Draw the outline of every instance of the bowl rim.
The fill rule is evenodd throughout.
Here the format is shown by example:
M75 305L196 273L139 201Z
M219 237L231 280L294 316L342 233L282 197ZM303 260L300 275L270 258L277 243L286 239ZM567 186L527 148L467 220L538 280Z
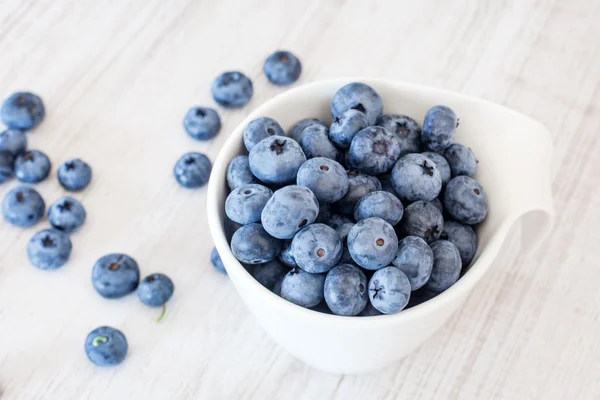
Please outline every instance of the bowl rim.
M252 294L266 301L273 302L272 306L280 311L295 315L300 319L327 324L347 324L356 329L365 329L380 325L404 323L414 319L423 317L449 305L470 292L492 263L514 221L510 220L503 221L494 231L485 247L481 249L479 256L470 266L467 272L451 287L433 298L415 306L394 314L386 314L367 317L359 316L350 317L324 313L299 306L282 298L260 284L233 255L219 217L219 206L217 199L226 182L226 173L229 162L228 155L235 149L239 148L244 128L251 121L262 116L267 116L264 110L271 108L282 100L325 87L337 86L339 88L350 82L361 82L371 86L390 86L397 90L423 91L433 94L438 93L468 102L483 103L488 106L494 107L517 118L524 119L549 134L547 128L537 121L525 115L504 106L482 99L452 91L423 85L393 80L363 77L346 77L315 81L288 90L268 100L256 108L234 128L222 147L214 163L208 186L207 207L209 228L216 248L229 274L236 276L232 280L245 279L253 292ZM245 302L244 295L239 294Z

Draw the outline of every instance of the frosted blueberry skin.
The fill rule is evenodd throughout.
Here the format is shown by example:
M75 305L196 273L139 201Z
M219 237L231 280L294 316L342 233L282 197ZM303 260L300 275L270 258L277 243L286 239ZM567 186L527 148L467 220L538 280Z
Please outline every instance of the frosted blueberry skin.
M289 85L297 81L302 71L302 66L300 60L295 55L288 51L279 50L268 56L263 65L263 71L270 82L276 85L284 86L285 85Z
M5 221L13 225L20 227L29 227L34 225L41 220L45 212L45 202L38 192L32 188L24 186L19 186L6 193L2 201L2 213Z
M421 151L421 128L417 122L408 116L395 114L388 115L382 115L375 124L384 128L398 137L401 149L400 153L400 157L410 153L417 153Z
M128 343L123 333L116 329L107 326L103 326L95 329L89 333L86 339L84 347L85 352L89 360L93 363L99 366L114 366L120 364L126 357L128 350Z
M347 241L350 254L355 263L364 268L370 270L376 270L389 265L396 256L398 245L398 238L392 226L381 218L369 218L358 222L349 230Z
M210 257L211 263L216 271L217 271L225 275L229 275L228 274L225 268L218 252L216 248L214 246L213 248Z
M411 235L423 238L428 244L440 238L444 224L444 219L441 211L429 202L422 201L418 201L411 204L405 208L403 218L399 225L399 230L401 234L409 236Z
M233 255L241 262L247 264L258 264L265 263L272 260L280 253L281 247L281 241L273 237L267 233L261 224L257 223L253 223L240 227L233 235L231 241L231 247Z
M301 186L290 185L276 191L263 209L261 220L264 228L270 235L279 239L292 239L301 229L315 221L319 211L319 204L314 194L308 188Z
M355 207L359 200L367 194L373 191L381 190L381 182L375 177L359 173L356 169L347 170L348 184L348 192L339 201L333 204L334 208L338 211L345 214L353 215Z
M351 264L339 264L329 271L325 279L324 288L324 298L330 310L336 315L349 316L354 316L362 312L368 303L367 280L364 273L357 267Z
M350 109L354 109L358 111L362 112L366 115L368 125L374 125L377 120L383 113L383 103L378 93L371 86L358 82L354 82L346 85L339 89L334 96L331 103L331 113L333 118L339 117L345 112Z
M338 148L345 149L349 148L353 139L359 131L365 129L368 125L367 116L362 112L354 109L350 109L333 119L332 123L329 129L329 137L331 140Z
M233 221L244 225L256 222L260 222L261 218L261 214L266 204L273 194L270 188L257 184L250 184L233 190L228 196L225 203L225 211L228 217Z
M443 214L444 212L444 210L442 202L439 197L436 198L428 202L433 205Z
M221 128L221 121L217 112L212 108L196 106L190 109L186 114L183 121L184 128L188 135L197 140L205 141L214 138L219 132Z
M446 185L452 177L451 170L447 160L441 155L437 153L431 152L423 152L422 155L428 158L435 163L436 166L440 173L442 181L442 185Z
M396 257L392 262L394 266L404 272L410 282L411 290L414 291L424 286L431 276L433 265L433 253L429 245L422 238L415 236L407 236L399 242L398 251Z
M15 160L14 171L15 176L20 182L32 184L38 183L46 179L50 173L51 163L47 155L40 151L36 150L29 150L19 155Z
M226 108L239 108L245 106L251 99L253 95L253 86L251 80L245 75L238 71L227 71L218 76L213 82L211 86L211 93L215 102Z
M283 240L282 243L282 248L278 258L282 263L290 268L296 267L298 266L293 256L292 251L292 246L291 248L292 240L287 239L289 240Z
M444 193L444 208L452 217L459 222L470 225L476 224L481 222L486 218L488 210L487 198L483 189L479 183L473 179L467 176L458 176L450 181L446 186Z
M459 251L455 245L448 241L444 240L438 240L430 244L434 258L434 262L431 276L425 285L425 288L434 292L440 293L446 290L454 284L459 279L462 265Z
M33 93L29 92L16 92L4 100L0 109L0 118L4 124L11 129L29 130L35 127L41 123L45 116L45 108L43 102L40 97Z
M194 152L190 152L183 155L176 163L174 167L173 173L176 180L181 186L188 188L199 188L205 185L209 180L212 169L212 164L206 155Z
M448 220L444 222L444 228L440 237L440 239L447 240L454 244L459 251L463 266L468 265L472 260L477 250L477 238L475 233L471 226L459 223L459 222Z
M411 293L411 285L408 278L402 271L395 267L390 266L382 268L376 271L369 281L368 293L371 304L379 311L385 314L392 314L400 311L406 307L409 301Z
M444 152L444 156L448 163L453 177L464 175L465 176L473 177L476 171L477 163L474 154L470 148L460 144L451 144Z
M348 249L347 237L349 232L356 223L351 222L349 223L345 223L337 227L336 230L342 242L343 249L341 258L340 259L340 263L354 263Z
M285 136L285 132L277 121L268 117L260 117L250 122L243 131L243 138L246 149L249 151L258 143L262 140L271 136Z
M441 105L437 105L428 110L425 116L422 132L421 140L422 142L428 150L436 152L444 150L452 144L453 139L458 122L457 117L453 110L446 106Z
M161 307L171 298L174 292L174 285L171 279L163 273L156 273L148 276L141 281L137 289L137 295L141 302L146 305L152 307Z
M248 156L240 155L231 160L227 170L227 183L231 190L233 190L239 187L254 183L261 183L252 173L249 164L249 160Z
M441 175L435 163L428 158L420 154L409 154L402 157L394 166L392 170L392 183L400 199L404 201L411 202L422 200L428 201L432 200L438 196L442 188L442 180Z
M298 266L304 270L311 273L323 273L332 269L340 260L343 250L342 242L336 230L324 224L317 223L309 225L298 232L294 237L292 241L292 254Z
M357 203L354 214L355 221L359 221L371 217L378 217L384 220L393 226L397 224L401 219L403 215L404 209L403 205L397 197L385 191L375 191L366 195Z
M6 151L10 153L14 158L25 151L27 147L27 138L25 134L22 130L16 129L6 129L0 133L0 151Z
M309 188L315 195L321 204L327 204L335 202L341 199L348 192L348 178L344 167L336 161L326 158L319 157L310 159L303 163L298 171L297 178L297 184Z
M297 173L301 166L306 160L306 156L297 142L290 138L282 136L273 136L264 139L253 147L249 155L249 164L253 175L266 184L285 185L295 182Z
M67 234L54 229L45 229L36 233L30 240L27 247L27 252L30 262L38 268L45 270L54 270L64 265L69 259L72 249L72 244Z
M266 263L254 265L252 271L253 277L264 287L278 295L280 295L281 283L284 276L291 270L276 258Z
M92 180L92 169L88 164L80 159L72 159L61 164L57 170L57 174L59 182L63 188L69 191L80 191L86 188Z
M296 141L300 142L303 132L305 128L311 125L316 124L320 125L328 129L328 124L324 121L319 119L313 118L307 118L296 122L292 127L288 130L287 135Z
M392 168L400 156L401 151L400 142L397 135L393 134L381 127L376 126L372 126L364 129L357 133L352 142L348 154L347 162L349 167L357 169L366 174L373 175L377 175L389 172Z
M318 305L324 298L324 288L325 274L315 274L309 273L299 268L294 268L284 276L281 285L281 297L295 304L306 308L310 308Z
M82 204L77 200L68 196L58 198L48 209L47 217L50 224L56 229L68 233L74 232L82 226L86 218L86 212Z
M92 283L95 290L103 297L111 299L120 298L135 291L138 287L140 276L139 268L137 262L132 258L124 254L109 254L102 257L97 260L92 270Z
M9 180L13 176L14 170L14 158L10 152L6 151L0 151L0 184L1 184Z
M300 145L306 156L309 159L317 157L322 157L334 160L341 163L343 159L343 152L340 150L330 141L327 128L324 127L318 124L312 124L305 128L301 134Z

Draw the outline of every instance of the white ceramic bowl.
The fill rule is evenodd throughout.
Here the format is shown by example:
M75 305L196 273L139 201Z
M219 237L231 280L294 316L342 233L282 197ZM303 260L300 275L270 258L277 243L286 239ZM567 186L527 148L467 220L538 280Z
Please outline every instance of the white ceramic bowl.
M550 165L552 154L552 140L545 127L533 120L509 109L492 103L452 92L412 84L372 79L350 78L315 82L288 91L263 104L248 116L231 134L214 164L208 188L208 221L215 245L233 283L246 305L276 342L297 358L318 369L336 373L360 373L383 368L400 359L421 344L440 327L465 300L470 292L493 262L513 224L520 220L524 249L532 249L544 239L553 225L554 213L550 189ZM279 297L260 285L235 258L230 250L224 229L224 204L227 194L226 169L231 159L245 152L242 137L244 127L256 117L267 116L276 119L286 131L297 120L313 116L330 122L330 101L339 88L352 81L364 82L375 88L383 99L384 113L401 113L422 121L426 111L434 105L443 104L453 108L461 121L454 141L471 147L479 161L476 178L485 189L489 204L489 216L478 228L478 252L468 272L450 289L431 300L397 314L372 317L347 317L330 315L302 308Z

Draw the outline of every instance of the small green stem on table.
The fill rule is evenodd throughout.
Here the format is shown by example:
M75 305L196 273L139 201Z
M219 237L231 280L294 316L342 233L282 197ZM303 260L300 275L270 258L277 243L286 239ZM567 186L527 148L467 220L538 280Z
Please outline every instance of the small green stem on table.
M166 304L162 306L162 311L158 319L157 318L157 322L161 322L161 321L163 318L166 312Z

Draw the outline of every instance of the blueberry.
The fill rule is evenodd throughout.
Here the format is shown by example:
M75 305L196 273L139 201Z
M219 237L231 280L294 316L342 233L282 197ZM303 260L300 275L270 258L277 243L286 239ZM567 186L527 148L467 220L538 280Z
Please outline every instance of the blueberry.
M392 226L381 218L374 218L365 219L356 223L351 229L348 234L348 248L353 260L360 266L369 270L376 270L389 265L396 255L398 247L398 239Z
M12 176L14 172L14 158L10 152L6 151L0 151L0 184L1 184L9 180Z
M370 126L358 132L352 141L348 154L348 166L370 175L377 175L389 172L397 161L400 155L400 142L397 136L378 126Z
M410 282L411 290L414 291L425 285L431 275L433 264L433 253L429 245L422 238L415 236L407 236L399 242L398 251L396 257L392 262L393 265L402 271L406 275Z
M40 269L49 270L57 269L65 264L69 258L72 250L72 244L67 234L53 229L45 229L36 233L30 240L27 246L27 251L29 259L33 265Z
M292 245L292 240L283 240L282 243L282 249L280 254L279 255L279 260L286 265L291 268L296 267L298 266L292 254L292 250L291 243Z
M242 155L235 157L230 163L227 170L227 182L229 186L232 190L245 185L253 183L260 183L252 173L250 169L248 156Z
M317 223L309 225L298 232L294 237L292 243L292 254L298 266L304 270L311 273L320 273L327 272L337 264L341 257L343 249L342 242L336 230L324 224Z
M446 210L453 218L462 223L471 225L476 224L484 220L487 215L488 208L486 195L480 184L472 178L465 176L458 176L450 181L447 185L444 194L444 206Z
M325 274L314 274L306 272L299 268L294 268L284 276L281 285L281 297L297 305L308 308L318 305L324 298L324 288Z
M344 149L348 149L353 139L357 133L368 126L367 117L363 112L353 109L349 109L333 120L329 130L329 137L334 144L340 148Z
M38 192L31 188L23 186L19 186L7 192L2 201L2 211L4 219L11 224L20 227L29 227L34 225L43 217L45 210L45 202Z
M271 118L265 117L260 117L250 122L243 131L243 138L246 149L249 151L262 140L271 136L285 136L285 132L277 121Z
M210 259L213 266L217 271L225 275L229 275L228 274L218 253L217 249L214 246L211 252Z
M126 356L128 349L128 344L126 339L122 332L111 327L104 326L95 329L88 334L85 343L85 351L88 358L95 364L99 366L112 366L120 364Z
M439 197L436 197L436 198L430 201L429 203L430 203L433 205L442 213L444 212L444 210L442 202Z
M138 264L133 258L123 254L108 254L98 259L95 264L92 271L92 283L96 291L103 297L111 299L120 298L135 291L138 286L140 276Z
M272 136L264 139L253 147L249 156L249 163L252 173L260 180L268 184L284 185L294 182L298 171L302 164L306 161L306 157L299 144L292 139L281 136Z
M0 133L0 151L8 151L11 155L16 156L22 153L26 150L27 144L27 139L25 134L23 131L16 129L6 129Z
M302 136L302 134L305 128L311 125L316 124L320 125L328 129L328 124L320 119L312 118L307 118L299 121L294 124L288 131L287 135L296 141L299 142Z
M238 108L246 105L251 99L253 95L253 86L251 80L241 72L237 71L230 71L220 74L213 82L211 88L212 96L215 102L226 108Z
M55 229L68 233L72 233L80 228L84 222L86 217L86 211L79 201L71 197L66 196L58 199L48 208L48 220Z
M405 235L413 235L423 238L427 243L431 243L439 238L443 229L444 220L441 211L432 204L425 201L418 201L406 206L403 218L399 226L401 232Z
M355 207L359 200L367 194L373 191L381 190L381 182L375 177L359 173L357 170L352 169L347 172L349 188L347 192L342 199L335 203L335 207L340 211L345 214L353 215Z
M405 308L409 301L411 292L411 285L407 276L402 271L395 267L390 266L377 270L369 280L368 293L371 304L379 311L385 314L393 314Z
M326 204L335 202L339 200L345 195L348 190L348 178L344 167L336 161L327 158L317 157L308 160L304 162L298 171L297 178L297 184L309 188L315 195L321 204Z
M256 184L245 185L232 191L228 196L225 203L225 210L227 215L230 219L243 225L256 222L260 222L262 211L273 193L270 189L264 186Z
M263 70L268 80L275 85L288 85L297 81L302 71L302 66L299 60L295 55L288 51L276 51L268 56L263 65Z
M464 175L472 178L475 173L477 162L471 149L461 144L451 144L444 152L444 156L448 163L453 177Z
M383 109L383 103L378 93L371 87L363 83L358 82L354 82L346 85L337 91L331 103L331 113L333 118L339 117L345 112L350 109L354 109L364 113L366 115L368 125L374 125L377 119L382 115Z
M275 258L280 252L282 244L281 241L273 237L267 233L261 224L257 223L244 225L235 232L231 240L231 247L233 255L240 261L247 264L258 264L267 262Z
M92 171L90 165L79 159L74 159L65 162L59 166L57 173L59 182L67 191L80 191L87 187L91 180L92 176Z
M2 121L8 128L15 129L28 130L34 128L44 119L45 113L44 105L40 97L30 92L16 92L7 98L3 103L0 110L0 117Z
M434 163L426 157L420 154L408 154L399 159L393 168L392 173L392 181L395 189L398 194L400 199L410 202L421 200L430 201L438 196L442 187L442 180L440 172Z
M373 306L370 301L368 301L366 307L357 315L362 317L373 316L383 315L383 313L382 313L374 307Z
M458 120L453 110L448 107L441 105L437 105L427 111L424 120L421 139L424 145L431 151L440 151L445 149L452 144L453 139L456 128L458 125Z
M433 161L440 173L442 181L442 185L446 185L451 178L451 169L445 157L437 153L433 152L423 152L422 155L428 158Z
M262 221L264 228L270 235L280 239L292 239L301 228L314 222L319 211L319 203L312 191L306 187L291 185L278 190L273 195L264 208L262 214Z
M352 263L354 262L352 258L348 249L348 245L347 240L348 234L352 228L356 223L344 223L336 228L336 231L342 242L343 249L342 254L340 261L342 263Z
M167 276L161 273L155 273L144 278L140 283L137 289L137 295L141 302L146 305L152 307L161 307L172 297L174 290L174 285L171 279Z
M209 180L212 168L211 162L206 155L194 152L190 152L183 155L176 163L173 171L175 178L180 185L187 188L198 188L204 186Z
M438 240L430 244L434 258L434 263L430 279L426 283L425 288L434 292L440 293L446 290L454 284L459 278L462 264L459 251L454 244L445 240Z
M341 162L343 158L343 153L330 141L327 128L317 124L313 124L304 129L301 135L300 144L307 158L309 159L317 157L322 157Z
M357 267L351 264L339 264L328 272L325 280L324 289L324 297L328 306L335 315L354 316L359 314L366 306L368 302L367 285L367 280L364 273Z
M183 121L183 125L185 130L192 138L203 141L212 139L218 134L221 128L221 121L217 112L212 108L196 106L190 109L186 114Z
M335 229L337 229L341 226L348 223L354 224L355 220L351 217L347 215L334 213L330 213L325 223L329 226Z
M354 213L355 220L358 221L372 217L378 217L384 220L394 227L401 219L403 215L404 209L403 205L397 197L385 191L374 191L364 196L357 204Z
M49 174L51 166L50 160L43 152L36 150L29 150L17 157L15 161L14 172L17 179L24 183L38 183L46 179Z
M391 114L389 115L382 115L378 120L376 124L384 128L398 137L400 145L400 157L410 153L418 153L421 149L421 129L418 123L408 116L395 114Z
M282 278L291 270L277 259L275 259L263 264L258 264L253 267L252 274L257 281L266 288L278 295L281 295L276 291L280 291Z
M475 233L469 225L462 224L455 221L449 220L444 222L444 227L440 238L449 241L456 246L460 254L463 267L469 264L475 255L477 248L477 238Z

